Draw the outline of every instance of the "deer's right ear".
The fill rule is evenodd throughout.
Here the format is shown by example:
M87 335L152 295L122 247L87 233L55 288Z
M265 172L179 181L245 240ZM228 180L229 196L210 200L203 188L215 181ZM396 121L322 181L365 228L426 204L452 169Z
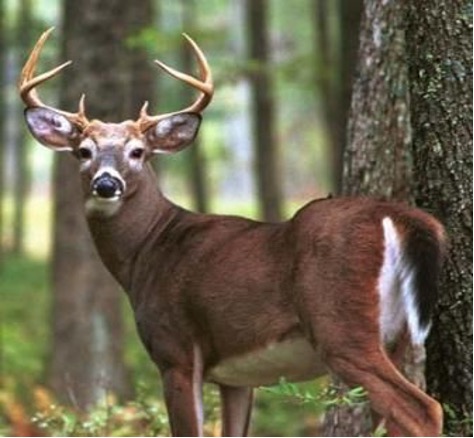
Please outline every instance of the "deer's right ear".
M42 107L34 107L25 109L25 116L28 127L33 136L42 144L56 151L73 151L71 140L78 135L78 128L63 115L51 109Z
M149 146L154 153L163 153L165 154L177 152L192 143L198 132L201 121L201 117L198 113L187 112L171 115L158 121L157 124L146 132L146 139Z

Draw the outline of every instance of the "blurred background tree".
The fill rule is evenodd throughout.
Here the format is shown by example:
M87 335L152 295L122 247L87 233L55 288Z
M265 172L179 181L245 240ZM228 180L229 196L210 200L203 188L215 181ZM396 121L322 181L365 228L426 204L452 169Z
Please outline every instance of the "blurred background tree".
M0 267L0 435L40 433L30 417L37 411L50 412L49 432L131 435L166 433L158 376L139 342L124 296L99 263L85 227L75 161L65 154L53 162L52 153L26 137L14 82L34 40L51 24L58 28L45 48L40 71L69 58L75 62L61 77L41 89L42 99L74 112L81 93L86 92L88 114L111 121L136 117L143 102L149 100L152 111L165 112L185 106L193 97L189 88L161 74L151 61L156 58L187 72L195 71L195 62L180 33L190 33L204 49L213 68L217 92L195 145L177 156L161 157L157 166L166 194L178 203L198 211L237 214L270 220L285 219L307 201L331 193L366 194L419 203L442 219L453 237L443 295L429 345L428 388L449 404L449 430L469 436L472 404L472 351L468 337L472 329L472 260L467 254L472 245L472 183L470 127L472 123L470 36L471 9L463 1L409 2L405 5L377 0L301 0L295 3L282 0L229 1L87 0L0 0L0 114ZM259 390L252 434L264 436L313 436L318 433L320 409ZM366 427L351 413L332 412L325 431L354 434ZM72 415L105 399L111 407L80 423ZM216 434L216 395L210 390L207 433ZM72 407L52 414L48 406L57 401ZM113 405L134 397L135 404L114 412ZM104 421L117 413L117 423ZM136 422L123 419L134 412ZM90 423L104 428L91 431ZM455 332L456 342L445 336ZM459 376L454 385L444 384Z
M4 213L3 209L4 205L4 188L5 148L0 146L0 273L2 268L3 262L4 243L2 238L4 234ZM4 135L5 131L6 103L6 82L5 77L6 71L5 67L0 67L0 141L3 146L6 139ZM7 48L6 39L6 25L5 2L4 0L0 0L0 65L5 66L6 62L6 52Z
M128 375L123 359L123 324L120 309L120 297L117 284L101 264L90 237L83 213L82 196L76 161L70 154L59 154L55 166L53 269L53 294L52 313L53 323L51 356L48 375L50 384L61 401L85 408L94 405L109 392L123 398L130 394ZM145 17L143 25L149 25L149 19L144 14L138 15L126 10L127 2L117 0L99 4L95 1L78 3L73 1L65 1L63 8L63 59L74 59L75 67L69 74L61 76L60 108L75 108L83 92L87 95L87 113L102 120L124 120L133 109L136 94L142 97L140 87L143 83L146 92L152 92L150 81L144 80L137 84L131 71L142 53L122 50L123 42L131 32L140 28L139 19ZM147 0L136 3L136 8L147 9Z

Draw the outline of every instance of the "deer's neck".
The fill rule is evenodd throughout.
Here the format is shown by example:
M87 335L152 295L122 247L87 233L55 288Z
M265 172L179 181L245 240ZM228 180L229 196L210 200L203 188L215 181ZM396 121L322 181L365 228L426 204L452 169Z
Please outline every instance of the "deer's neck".
M155 175L150 167L145 172L132 193L125 198L117 213L111 216L91 215L87 217L92 236L102 260L112 274L127 291L130 284L134 261L140 249L144 244L151 233L160 233L177 213L178 208L163 196L158 187Z

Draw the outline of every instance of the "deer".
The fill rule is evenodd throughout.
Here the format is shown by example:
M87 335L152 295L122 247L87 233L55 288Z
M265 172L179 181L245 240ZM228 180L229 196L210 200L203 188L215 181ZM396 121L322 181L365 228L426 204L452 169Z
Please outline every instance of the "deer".
M77 158L83 193L85 217L101 260L128 295L141 341L160 372L172 436L203 436L202 388L206 382L219 386L223 436L248 436L255 388L278 383L282 377L290 382L307 381L330 372L350 386L362 386L367 393L372 410L382 419L390 436L439 436L442 430L443 413L439 403L405 378L397 368L395 352L409 343L422 346L429 332L432 311L436 301L446 239L443 227L431 214L405 204L362 197L335 197L315 200L302 207L287 221L270 223L234 216L191 212L175 204L163 195L149 161L156 154L173 154L190 145L198 133L203 111L212 100L214 88L211 70L203 52L191 37L184 35L197 60L199 77L180 72L158 61L154 61L163 71L199 91L195 101L183 110L151 116L145 101L137 119L113 123L87 118L83 94L75 114L43 104L36 87L62 72L71 61L36 76L36 68L41 51L53 28L41 34L23 68L19 82L19 94L24 103L26 124L36 140L54 151L67 152Z

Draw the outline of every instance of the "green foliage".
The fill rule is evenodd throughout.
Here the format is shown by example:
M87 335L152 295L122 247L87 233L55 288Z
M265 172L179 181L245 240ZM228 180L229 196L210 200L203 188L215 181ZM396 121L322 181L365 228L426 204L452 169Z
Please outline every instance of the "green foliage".
M446 436L472 436L473 420L472 412L470 415L459 415L452 406L446 403L442 405L444 413L444 431L446 432Z
M45 263L31 259L15 257L8 257L2 266L0 296L2 304L0 308L0 346L1 350L0 377L6 387L15 387L17 391L27 391L33 382L39 378L43 370L45 358L49 343L49 329L48 319L49 302L46 294L47 288L47 268Z
M141 398L123 405L118 404L110 397L86 413L78 413L74 409L53 404L48 409L38 413L32 418L33 423L47 436L165 436L169 435L168 421L163 403L155 399Z
M353 406L367 402L367 393L364 388L360 387L351 388L346 392L341 394L338 388L329 385L323 387L314 385L312 388L303 388L296 384L288 382L282 378L277 386L264 388L265 391L285 397L291 398L303 404L311 404L316 410L321 411L338 406Z

